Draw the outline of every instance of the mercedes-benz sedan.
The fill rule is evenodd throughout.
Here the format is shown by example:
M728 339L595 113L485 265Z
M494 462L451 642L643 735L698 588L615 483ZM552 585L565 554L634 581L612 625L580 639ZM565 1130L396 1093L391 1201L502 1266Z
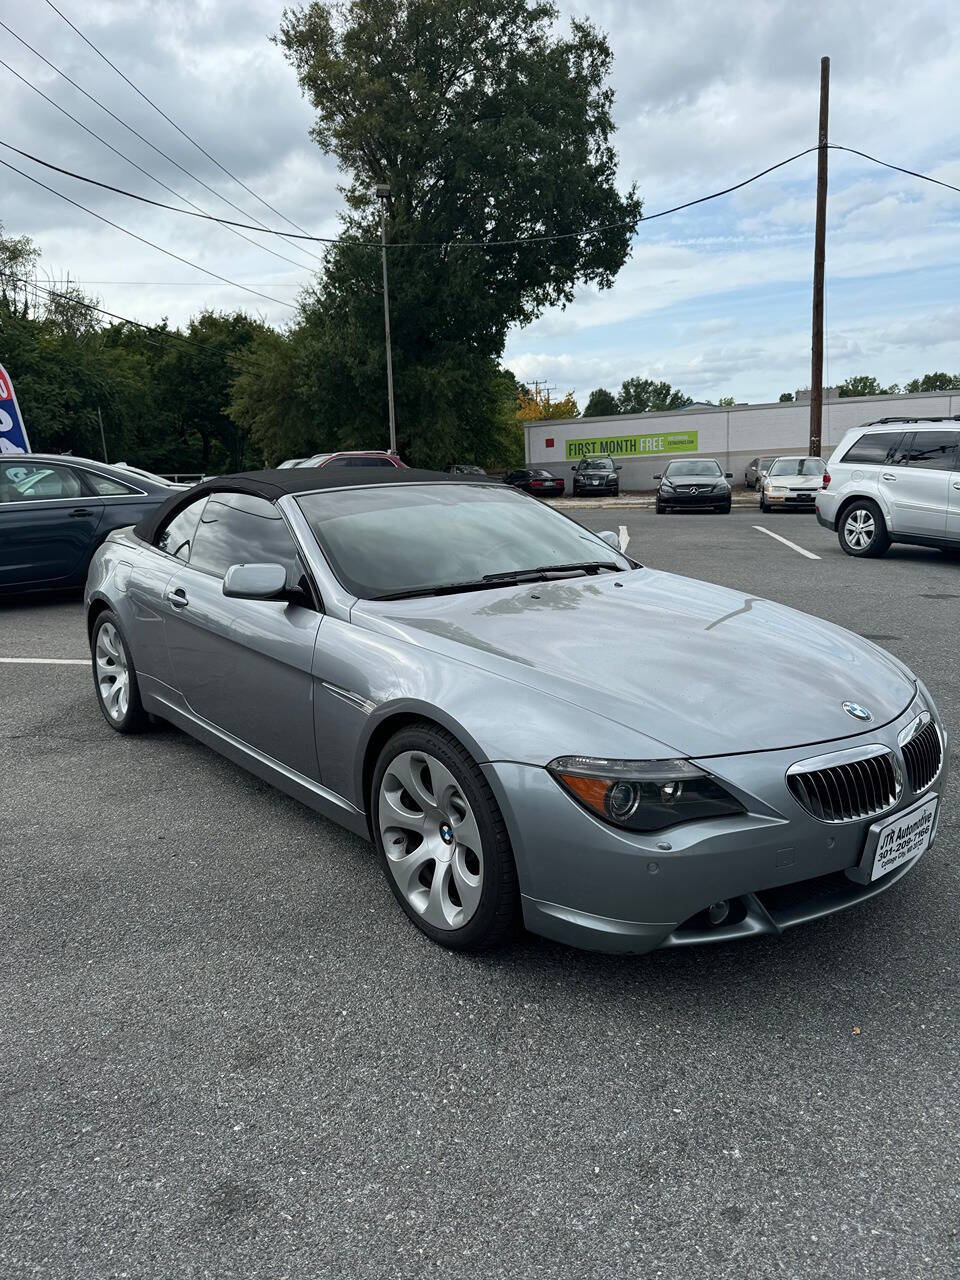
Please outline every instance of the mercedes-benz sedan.
M948 742L930 693L905 665L871 643L826 622L757 598L642 566L619 552L616 534L598 534L502 484L425 473L289 469L222 477L175 496L132 529L112 534L93 559L85 595L96 697L108 725L129 734L160 716L376 845L393 893L405 913L430 939L465 950L502 941L520 917L535 932L588 948L627 952L770 933L853 906L893 886L914 867L935 838ZM778 690L775 708L761 717L748 693L759 686Z

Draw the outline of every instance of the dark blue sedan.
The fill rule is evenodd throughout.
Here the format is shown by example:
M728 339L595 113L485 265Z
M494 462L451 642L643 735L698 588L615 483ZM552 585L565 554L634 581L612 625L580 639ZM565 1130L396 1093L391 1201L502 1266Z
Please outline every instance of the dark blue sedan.
M34 454L0 455L0 593L82 587L92 555L110 531L137 523L150 510L169 498L176 487L146 473L70 456Z

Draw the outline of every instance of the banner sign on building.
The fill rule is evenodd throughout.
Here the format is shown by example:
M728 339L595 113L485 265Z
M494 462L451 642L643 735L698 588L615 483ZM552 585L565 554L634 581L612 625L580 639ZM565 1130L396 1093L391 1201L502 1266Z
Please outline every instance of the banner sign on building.
M14 391L12 382L4 367L0 364L0 454L22 454L31 452L26 431Z
M637 457L689 452L696 452L698 448L698 431L686 431L649 435L633 435L616 437L583 439L567 439L566 444L566 459L577 459L585 455L607 454L619 457Z

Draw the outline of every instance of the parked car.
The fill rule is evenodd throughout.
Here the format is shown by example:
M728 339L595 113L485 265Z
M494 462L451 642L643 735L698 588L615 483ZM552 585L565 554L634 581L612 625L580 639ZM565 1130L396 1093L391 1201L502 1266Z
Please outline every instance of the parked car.
M329 466L358 468L373 467L405 469L406 465L397 455L386 451L369 450L367 451L339 451L316 454L291 463L294 468L320 468ZM285 464L281 464L281 470Z
M724 473L718 461L711 458L694 459L675 459L668 463L663 472L655 474L653 478L658 481L656 496L656 510L659 515L672 510L707 509L729 514L731 508L731 489L728 481L733 478L731 473Z
M278 464L278 469L288 469L300 466L306 462L306 459L302 458L292 458L284 461Z
M768 934L859 904L898 883L933 842L948 755L946 735L929 691L899 659L838 626L750 595L645 568L620 553L615 532L598 535L504 485L407 470L310 473L292 469L223 477L171 498L132 529L113 533L94 555L85 596L95 693L107 724L121 734L144 730L150 713L170 722L376 845L392 893L409 918L431 939L457 949L480 949L508 936L518 916L534 931L574 945L623 952ZM611 680L610 673L647 671L655 656L655 679ZM758 716L754 689L776 690ZM124 751L120 771L135 766Z
M822 459L809 456L786 456L776 458L770 466L762 485L760 503L761 511L766 512L776 508L786 508L814 511L817 492L821 489L826 469Z
M538 497L550 497L563 496L566 487L563 479L553 476L551 472L538 468L521 468L508 473L504 478L505 483Z
M111 530L136 523L147 512L183 490L133 472L78 457L40 454L0 454L0 593L82 587L93 552Z
M960 553L960 417L917 419L886 419L849 430L829 458L821 490L815 499L818 522L837 533L842 550L853 557L882 556L893 541L938 547L949 553Z
M775 455L753 458L745 469L744 478L745 487L758 491L762 489L762 484L770 465L776 460Z
M483 467L473 464L468 464L460 463L458 464L451 464L448 470L448 474L455 475L474 475L484 477L488 474Z
M573 496L579 496L585 494L600 496L619 496L619 474L621 467L615 464L609 456L594 455L582 457L572 469L573 475Z

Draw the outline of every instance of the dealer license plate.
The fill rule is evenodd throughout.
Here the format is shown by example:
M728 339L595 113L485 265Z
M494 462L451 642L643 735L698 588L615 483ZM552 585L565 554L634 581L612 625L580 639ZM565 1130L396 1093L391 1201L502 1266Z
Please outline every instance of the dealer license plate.
M931 842L936 826L938 797L934 794L920 804L887 820L874 824L869 828L863 868L869 867L872 849L872 867L869 880L875 880L927 850Z

